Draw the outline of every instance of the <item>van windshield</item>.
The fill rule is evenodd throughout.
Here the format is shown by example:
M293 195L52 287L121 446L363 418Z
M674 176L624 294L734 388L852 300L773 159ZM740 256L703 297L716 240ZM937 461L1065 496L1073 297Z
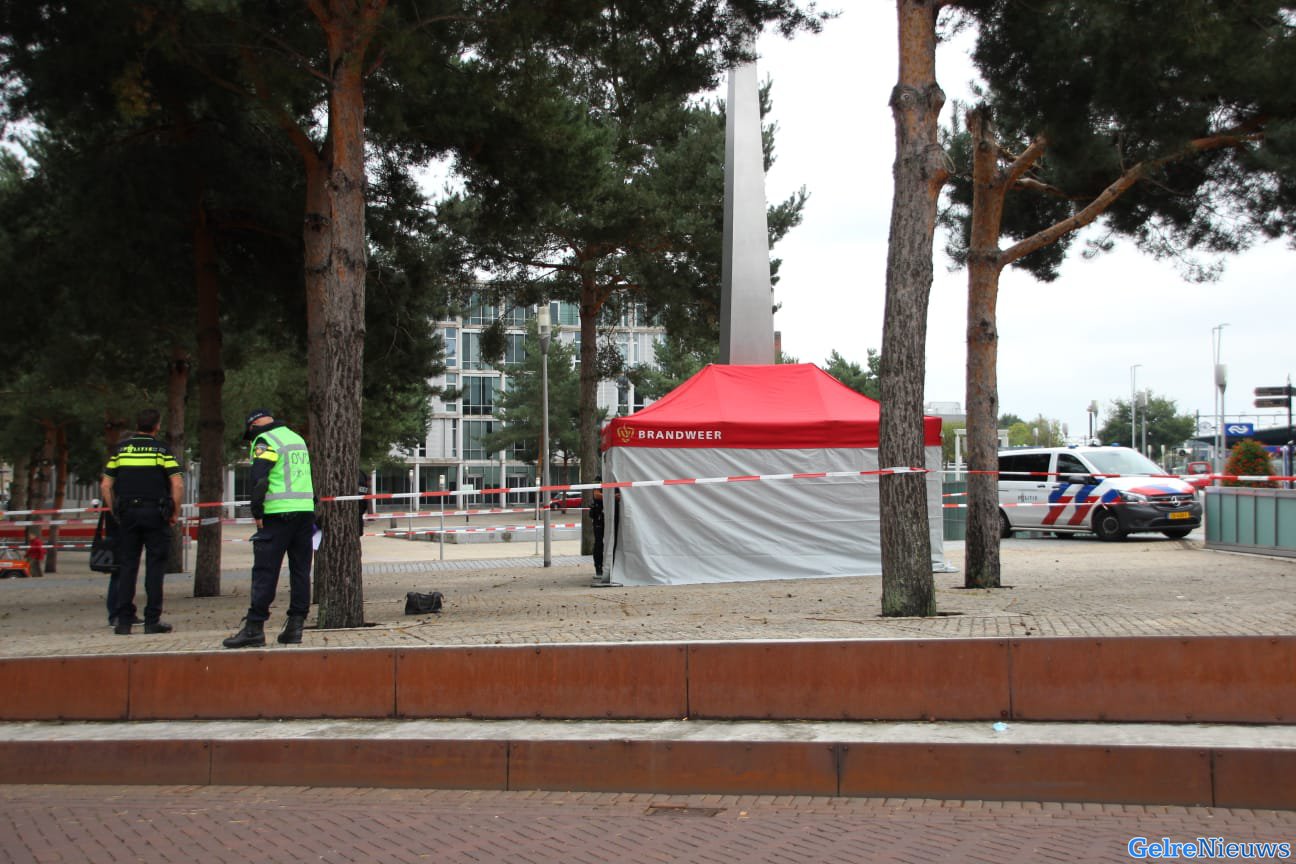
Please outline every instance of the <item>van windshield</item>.
M1113 448L1109 450L1086 451L1084 457L1096 467L1099 473L1107 475L1156 475L1165 473L1158 465L1133 450Z

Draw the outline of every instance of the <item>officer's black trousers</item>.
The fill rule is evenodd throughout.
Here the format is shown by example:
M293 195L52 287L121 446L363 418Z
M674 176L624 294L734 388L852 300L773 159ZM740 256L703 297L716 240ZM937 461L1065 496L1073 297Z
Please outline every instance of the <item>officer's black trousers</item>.
M593 530L594 539L593 546L593 559L596 575L603 575L604 549L604 533L602 520L601 519L594 523Z
M280 571L285 554L288 559L290 583L290 598L288 614L305 617L309 613L310 595L310 576L312 555L313 511L268 515L263 516L261 527L253 544L254 560L252 572L251 603L247 616L249 622L265 622L269 617L269 609L275 598Z
M160 504L153 502L128 506L117 514L120 527L118 542L120 558L116 596L118 620L133 620L137 611L134 602L141 556L145 557L145 581L146 603L143 619L146 623L158 622L163 604L163 584L169 551L170 527Z

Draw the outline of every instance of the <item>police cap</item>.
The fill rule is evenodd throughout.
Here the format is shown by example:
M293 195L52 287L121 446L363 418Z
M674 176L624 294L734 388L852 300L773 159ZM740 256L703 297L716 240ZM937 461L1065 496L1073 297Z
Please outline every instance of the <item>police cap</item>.
M273 414L269 409L263 408L252 409L245 421L245 429L243 439L249 441L255 437L255 433L253 429L253 423L263 418L268 418L273 419Z

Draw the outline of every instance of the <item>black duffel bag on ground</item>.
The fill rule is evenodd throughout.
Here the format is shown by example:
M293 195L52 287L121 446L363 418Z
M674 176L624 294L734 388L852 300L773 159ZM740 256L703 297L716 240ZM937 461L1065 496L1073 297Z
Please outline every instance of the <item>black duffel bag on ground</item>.
M429 594L414 592L408 592L406 596L405 614L410 615L437 613L441 611L443 603L443 596L441 592L435 591Z

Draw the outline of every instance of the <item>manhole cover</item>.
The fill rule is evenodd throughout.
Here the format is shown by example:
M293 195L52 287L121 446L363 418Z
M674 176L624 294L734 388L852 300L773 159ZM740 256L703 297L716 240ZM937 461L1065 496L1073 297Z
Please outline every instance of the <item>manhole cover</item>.
M679 805L650 805L647 809L647 815L656 815L686 817L713 817L724 811L724 808L702 807Z

